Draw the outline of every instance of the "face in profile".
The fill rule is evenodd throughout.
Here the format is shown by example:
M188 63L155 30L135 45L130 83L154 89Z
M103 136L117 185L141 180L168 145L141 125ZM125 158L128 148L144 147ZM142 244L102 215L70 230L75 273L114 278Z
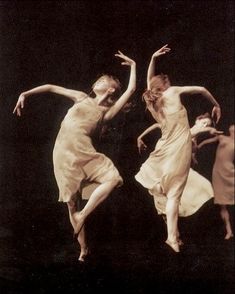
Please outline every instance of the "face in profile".
M195 121L195 124L198 126L204 127L211 126L212 122L210 118L206 117L207 118L200 118Z
M93 92L98 96L99 96L99 104L101 104L108 107L112 106L118 98L120 94L121 86L119 80L112 76L106 75L102 75L94 84L92 87Z
M95 94L99 95L104 93L109 89L113 89L115 92L114 84L113 86L114 82L114 81L107 76L101 76L95 83L93 86L93 90Z

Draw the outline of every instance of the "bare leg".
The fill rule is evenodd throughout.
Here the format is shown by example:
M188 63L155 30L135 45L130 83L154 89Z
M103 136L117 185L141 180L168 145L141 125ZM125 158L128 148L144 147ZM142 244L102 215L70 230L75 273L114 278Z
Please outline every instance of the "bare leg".
M184 242L181 240L180 235L178 228L177 226L177 233L176 231L177 241L179 245L180 246L184 245ZM167 225L167 220L165 215L162 215L163 219Z
M77 238L78 242L80 246L81 252L80 250L80 255L78 259L78 260L82 262L86 261L84 260L88 253L88 247L86 241L85 230L84 226L83 226Z
M104 183L99 186L94 190L85 206L80 212L75 212L73 216L75 221L76 221L76 225L75 234L79 234L87 216L102 202L106 199L113 189L117 186L119 182L119 181L115 179Z
M80 246L81 252L80 250L80 255L78 259L80 261L84 262L84 259L85 257L88 253L88 249L86 241L85 233L85 229L83 226L82 228L79 235L78 234L77 240ZM73 200L71 200L71 201L67 203L68 207L69 214L69 218L72 226L75 231L76 227L77 224L74 218L74 214L77 213L76 206L76 202Z
M67 203L69 214L69 216L70 222L74 230L75 230L76 226L76 222L73 216L74 216L74 214L76 211L76 202L73 200L72 200Z
M166 206L167 226L167 230L168 236L166 242L175 252L179 252L179 244L177 239L178 231L178 208L179 202L175 197L173 198L169 198L168 197Z
M231 226L229 213L227 208L226 205L221 205L221 208L220 213L221 217L224 222L226 230L226 232L225 239L227 240L233 237L233 234Z

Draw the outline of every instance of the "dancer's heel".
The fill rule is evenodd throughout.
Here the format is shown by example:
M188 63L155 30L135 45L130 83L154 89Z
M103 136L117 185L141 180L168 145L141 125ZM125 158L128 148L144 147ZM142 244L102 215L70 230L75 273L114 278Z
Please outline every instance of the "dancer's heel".
M89 254L89 250L87 246L86 248L81 249L80 255L79 256L78 261L84 263L86 260L87 255Z
M228 240L233 237L234 237L233 233L227 233L224 239L227 240Z
M179 243L177 241L173 242L172 242L168 240L166 240L165 242L170 248L171 246L171 249L177 253L181 252L180 251L179 247Z

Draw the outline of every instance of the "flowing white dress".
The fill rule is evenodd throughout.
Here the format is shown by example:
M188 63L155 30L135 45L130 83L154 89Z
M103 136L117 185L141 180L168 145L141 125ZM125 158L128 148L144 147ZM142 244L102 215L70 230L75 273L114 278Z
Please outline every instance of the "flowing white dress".
M167 116L166 114L164 118L159 117L156 113L152 113L153 116L161 126L162 137L158 141L153 152L152 151L147 160L142 165L139 172L136 174L135 179L146 188L147 188L150 194L154 196L155 205L159 213L165 213L165 206L167 198L175 198L180 202L183 191L185 187L190 167L192 151L192 142L188 118L186 109L182 106L180 110Z
M92 143L92 137L99 124L102 120L107 108L102 106L99 106L95 100L89 97L86 97L75 103L68 111L61 125L61 127L57 136L53 152L54 173L59 190L59 201L68 202L78 192L82 193L83 187L91 185L95 183L100 184L115 178L119 180L119 184L121 185L123 181L118 171L111 160L103 154L96 151Z

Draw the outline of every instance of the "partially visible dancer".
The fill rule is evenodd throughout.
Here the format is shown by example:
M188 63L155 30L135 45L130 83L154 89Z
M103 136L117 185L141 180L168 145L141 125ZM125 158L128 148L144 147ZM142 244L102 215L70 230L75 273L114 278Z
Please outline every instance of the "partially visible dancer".
M212 126L212 120L209 113L208 112L196 117L196 119L194 124L191 128L192 140L192 166L194 166L198 164L197 157L198 137L203 133L209 133L212 135L222 134L224 132L220 131L217 131L217 129L213 127Z
M215 195L214 203L220 205L220 214L225 226L226 233L225 236L226 241L234 236L230 219L230 213L229 215L228 205L234 205L234 192L235 188L234 171L234 133L235 131L233 123L229 128L229 135L219 135L213 138L207 139L201 142L198 146L199 150L203 146L210 143L218 142L216 153L215 160L213 167L212 176L212 183L214 191L214 197Z
M155 75L155 60L159 57L168 53L170 49L167 44L153 54L148 68L147 77L147 89L143 95L147 108L150 112L157 123L150 128L161 127L162 136L155 146L155 150L151 153L149 157L142 165L139 171L135 177L138 182L148 189L150 195L166 198L166 205L165 209L167 228L167 239L165 242L176 252L180 252L180 246L178 226L179 206L180 201L187 179L190 167L192 152L192 141L187 112L181 101L181 94L201 94L213 104L212 117L216 116L216 121L219 121L221 113L219 105L210 92L203 87L195 86L187 86L181 87L175 86L171 86L168 76L164 74Z

